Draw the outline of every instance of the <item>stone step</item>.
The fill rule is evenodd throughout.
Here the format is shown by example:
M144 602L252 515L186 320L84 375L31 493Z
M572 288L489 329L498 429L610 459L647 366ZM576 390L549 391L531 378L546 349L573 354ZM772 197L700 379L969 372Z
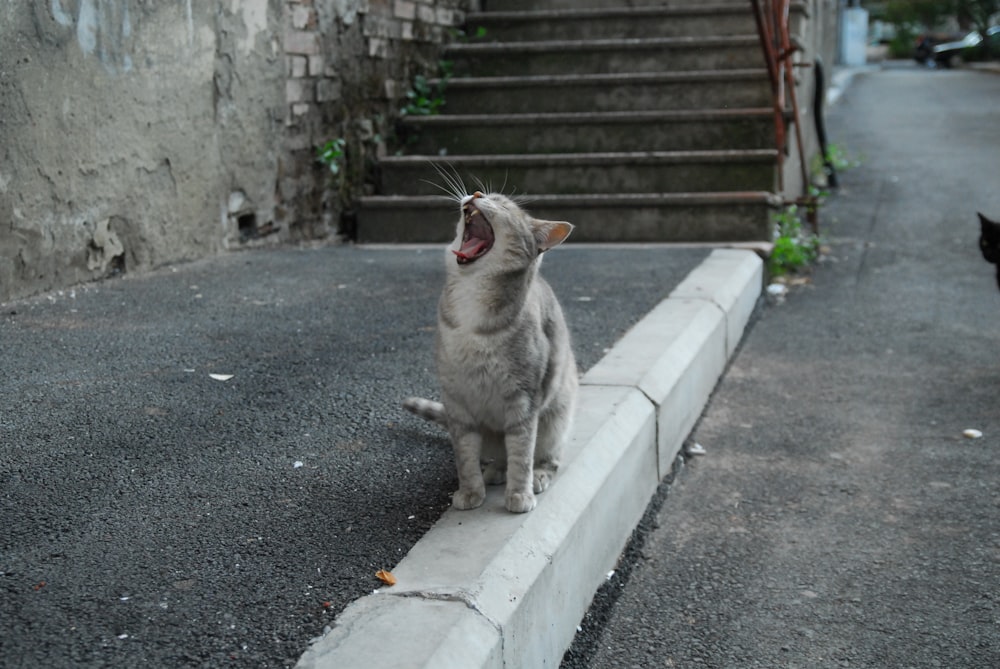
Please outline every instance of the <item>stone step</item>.
M382 186L388 193L414 195L439 194L447 188L443 178L434 179L435 170L450 173L466 184L482 183L495 188L504 184L517 185L529 198L533 193L584 194L717 191L722 190L769 190L775 187L777 151L773 149L746 151L711 151L561 154L456 156L444 158L421 156L388 157L381 160Z
M443 48L442 58L452 61L453 76L447 82L443 115L403 117L396 126L411 155L383 158L378 164L383 195L362 198L356 221L356 239L361 242L445 242L452 239L459 214L455 198L447 195L454 181L521 194L533 215L575 223L575 242L715 242L769 240L777 166L770 87L750 5L736 0L708 0L704 3L651 0L481 0L480 10L466 15L466 38ZM793 3L793 12L806 15L802 1Z
M747 192L557 195L547 194L533 195L524 207L537 218L569 221L576 226L571 239L575 242L723 242L758 241L770 238L770 215L778 203L772 192ZM444 243L453 239L459 216L457 202L446 196L394 196L362 197L357 224L357 241L363 243L404 243L427 242Z
M512 11L545 10L598 9L612 7L642 7L661 6L665 4L665 0L508 0L482 0L483 10L491 12ZM698 5L697 0L689 0L685 3L672 3L684 6Z
M409 141L408 153L434 155L544 153L574 153L705 150L719 149L738 150L771 148L774 144L774 112L768 108L736 109L537 114L407 116L399 122L399 132Z
M742 35L754 33L756 29L751 7L747 2L730 2L676 6L610 7L520 11L495 11L471 13L466 16L467 33L476 41L580 40L610 38L638 38L711 35ZM479 37L475 37L480 30L483 34Z
M772 97L766 69L713 70L712 71L569 75L545 75L530 77L468 77L452 78L447 82L444 94L446 114L501 113L531 113L625 111L757 107L768 106ZM440 80L434 80L430 83L436 87Z
M443 57L453 61L453 72L459 76L529 76L553 74L595 74L759 68L765 66L757 34L730 36L669 37L634 39L565 40L510 42L455 43L443 48Z
M599 11L633 9L643 9L652 10L661 9L669 3L670 8L679 11L691 11L728 5L741 6L750 12L750 3L725 2L719 0L701 3L696 0L688 0L684 2L667 2L667 0L483 0L481 10L470 15L485 14L498 14L518 12L556 12L579 11ZM790 17L794 23L803 18L808 18L808 3L804 0L792 0L789 4ZM475 27L470 21L469 26Z

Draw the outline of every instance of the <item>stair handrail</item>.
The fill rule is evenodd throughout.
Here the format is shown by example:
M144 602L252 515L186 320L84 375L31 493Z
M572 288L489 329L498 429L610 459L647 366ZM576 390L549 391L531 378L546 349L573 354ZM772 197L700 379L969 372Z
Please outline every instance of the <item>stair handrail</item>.
M815 198L809 191L810 183L802 136L799 107L797 100L792 57L799 47L792 44L789 28L790 0L750 0L753 8L757 30L765 60L772 91L772 102L774 111L775 139L778 155L778 183L780 192L784 192L784 159L787 147L786 105L790 103L803 186L807 191L795 202L805 204L809 220L815 231L818 227Z

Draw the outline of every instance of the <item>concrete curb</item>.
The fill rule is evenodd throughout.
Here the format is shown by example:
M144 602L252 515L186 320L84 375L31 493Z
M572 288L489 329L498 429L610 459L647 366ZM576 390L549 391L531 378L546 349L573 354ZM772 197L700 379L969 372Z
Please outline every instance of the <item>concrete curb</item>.
M627 333L582 379L576 422L567 445L565 463L534 511L521 515L506 512L501 487L490 489L484 506L472 511L447 511L393 570L398 583L355 601L339 615L329 633L314 642L295 665L301 669L404 668L537 667L558 665L595 593L613 567L663 475L667 474L740 338L762 288L762 262L754 252L721 248L712 252L665 300Z

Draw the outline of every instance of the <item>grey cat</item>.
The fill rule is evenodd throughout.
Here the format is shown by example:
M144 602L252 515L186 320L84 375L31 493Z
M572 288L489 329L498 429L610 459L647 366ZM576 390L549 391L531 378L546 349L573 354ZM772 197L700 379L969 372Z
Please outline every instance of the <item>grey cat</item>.
M563 441L573 414L579 378L568 331L560 306L549 284L537 274L542 253L563 242L573 229L571 223L535 220L508 197L478 192L460 199L461 211L456 238L446 253L447 278L438 306L436 361L443 403L412 397L403 402L405 409L447 427L453 446L460 487L451 500L457 509L471 509L483 504L486 484L506 483L505 506L511 512L528 512L536 506L535 494L546 490L559 464Z

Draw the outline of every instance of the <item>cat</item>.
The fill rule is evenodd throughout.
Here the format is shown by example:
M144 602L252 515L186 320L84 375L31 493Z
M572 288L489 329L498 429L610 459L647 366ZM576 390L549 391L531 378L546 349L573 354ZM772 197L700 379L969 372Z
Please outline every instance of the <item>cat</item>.
M573 415L578 384L578 375L569 332L560 306L549 284L538 274L542 253L562 243L575 227L569 223L534 219L512 200L502 194L477 192L459 198L460 212L456 237L446 252L446 281L439 301L435 353L442 403L411 396L402 405L414 414L445 426L451 438L460 485L451 502L456 509L472 509L484 503L485 485L506 483L505 506L510 512L525 513L536 507L535 494L546 490L559 465L563 441Z
M980 213L978 214L981 225L981 232L979 241L980 249L986 261L997 265L997 276L998 288L1000 288L1000 222L995 222Z

